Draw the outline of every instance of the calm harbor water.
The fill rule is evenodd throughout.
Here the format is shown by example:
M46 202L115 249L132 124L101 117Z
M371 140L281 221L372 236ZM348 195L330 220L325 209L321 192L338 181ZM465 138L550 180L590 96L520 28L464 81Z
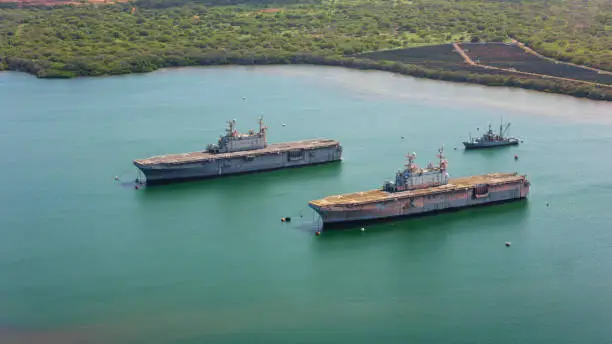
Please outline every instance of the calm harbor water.
M40 80L21 73L0 73L0 287L0 343L369 343L376 341L399 343L607 343L612 337L609 321L612 316L612 193L610 149L612 145L612 104L513 89L493 88L415 79L386 73L299 66L254 68L192 68L165 70L149 74L69 80ZM376 188L403 166L406 153L415 151L420 165L435 159L436 149L445 144L451 177L500 171L527 173L533 185L529 201L371 226L364 232L353 230L316 235L316 217L306 206L309 200L333 194ZM339 139L345 148L343 163L137 190L128 184L137 176L131 160L149 155L197 150L215 141L229 119L235 118L241 131L256 127L259 114L264 114L271 142L322 137ZM511 133L524 139L521 146L490 151L464 152L459 141L490 123L497 126L501 117L512 122ZM296 216L291 224L279 222L282 216Z

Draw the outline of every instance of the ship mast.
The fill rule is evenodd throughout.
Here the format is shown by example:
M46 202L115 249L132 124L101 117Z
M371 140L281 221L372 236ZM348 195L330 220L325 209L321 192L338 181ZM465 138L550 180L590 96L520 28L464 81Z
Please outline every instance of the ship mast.
M267 147L267 137L266 133L267 129L267 126L264 125L263 119L263 115L261 115L258 121L259 125L259 133L263 135L264 141L264 147Z
M411 155L409 152L409 154L405 156L408 158L408 163L404 165L408 171L413 172L417 167L417 166L414 162L416 158L416 154L414 151Z
M444 153L444 145L442 145L441 148L438 149L439 154L437 154L437 156L439 159L439 165L441 172L445 172L446 171L448 162L447 161L445 158Z
M234 119L227 122L228 124L228 129L226 129L226 130L228 134L227 136L234 136L235 128L235 126L236 120Z

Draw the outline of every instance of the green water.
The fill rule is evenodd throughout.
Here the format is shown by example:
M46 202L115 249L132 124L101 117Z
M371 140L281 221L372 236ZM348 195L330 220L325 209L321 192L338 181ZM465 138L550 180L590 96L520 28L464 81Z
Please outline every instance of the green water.
M73 80L38 80L25 74L0 72L0 343L446 343L608 343L612 337L609 321L612 316L612 160L612 105L547 94L420 80L385 73L311 67L167 69L150 74ZM404 164L404 154L414 151L423 166L441 144L445 144L451 177L502 171L527 173L533 185L529 201L366 227L367 231L353 230L315 235L315 218L306 206L309 200L332 194L377 188ZM274 142L320 137L339 139L345 148L343 163L137 190L128 184L137 175L130 161L147 155L198 150L222 133L227 119L236 118L240 131L255 127L262 112L270 128L268 137ZM496 126L501 117L512 122L511 133L526 140L520 147L464 153L459 140L492 122ZM282 216L295 216L290 225L279 221Z

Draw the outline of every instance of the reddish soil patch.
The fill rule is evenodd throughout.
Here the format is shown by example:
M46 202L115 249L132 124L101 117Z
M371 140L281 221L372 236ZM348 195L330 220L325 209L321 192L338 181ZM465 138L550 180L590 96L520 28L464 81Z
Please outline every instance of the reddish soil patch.
M66 5L72 5L95 4L100 4L120 2L126 2L129 0L88 0L84 2L75 1L67 0L0 0L0 3L15 3L20 4L24 6L43 6Z
M257 12L270 13L274 13L279 12L282 10L278 8L274 8L272 9L266 9L260 10Z

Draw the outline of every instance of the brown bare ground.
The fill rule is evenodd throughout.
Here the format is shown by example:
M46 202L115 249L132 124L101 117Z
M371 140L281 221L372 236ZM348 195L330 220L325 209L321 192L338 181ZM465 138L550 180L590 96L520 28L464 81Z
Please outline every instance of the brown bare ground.
M270 13L274 13L279 12L282 10L278 8L273 8L271 9L266 9L260 10L257 12Z
M66 5L72 5L95 4L107 4L121 2L126 2L129 0L86 0L85 2L61 0L23 0L19 1L15 0L0 0L0 3L16 3L25 6L43 6Z

